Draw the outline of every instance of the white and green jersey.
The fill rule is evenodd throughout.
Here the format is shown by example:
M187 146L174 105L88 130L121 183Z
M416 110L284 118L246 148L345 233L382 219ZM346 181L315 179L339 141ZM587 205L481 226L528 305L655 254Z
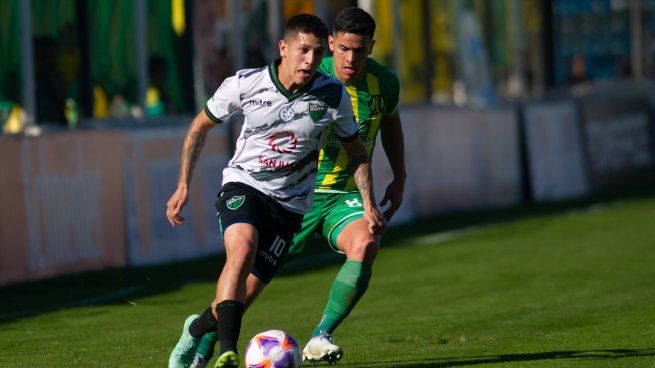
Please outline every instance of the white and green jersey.
M340 139L346 141L358 138L358 130L354 120L351 103L342 82L317 72L312 82L302 90L291 94L279 81L276 70L277 65L274 61L268 67L241 70L225 80L205 106L205 112L215 123L220 123L233 113L241 111L245 118L236 146L236 151L223 172L223 185L229 182L239 182L250 186L272 197L288 210L303 214L309 209L317 170L318 152L323 143L328 127Z

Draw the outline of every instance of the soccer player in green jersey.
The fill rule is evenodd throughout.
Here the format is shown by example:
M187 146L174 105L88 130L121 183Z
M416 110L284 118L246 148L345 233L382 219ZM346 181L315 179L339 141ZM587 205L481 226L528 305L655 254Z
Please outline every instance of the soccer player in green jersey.
M332 335L336 328L350 313L367 289L372 273L372 264L378 252L381 234L374 234L364 216L362 197L357 190L355 179L348 167L347 155L334 132L328 131L327 141L319 153L318 168L312 207L304 216L301 231L295 235L287 260L295 258L302 252L308 238L315 232L320 232L327 240L332 249L346 255L346 260L333 283L323 315L303 353L303 360L310 362L338 362L343 356L343 349L333 342ZM405 182L404 143L402 127L398 112L399 82L395 72L369 58L374 44L375 21L367 12L358 8L347 8L336 15L332 36L327 39L334 56L324 58L319 67L319 72L336 78L344 83L352 104L361 139L369 155L372 155L378 131L381 135L381 142L393 172L393 179L387 187L381 205L391 204L384 214L388 221L402 203ZM215 334L207 334L197 351L197 360L204 361L209 360L216 338ZM250 304L264 288L250 274L248 283L246 306Z
M372 265L379 248L380 236L371 233L366 221L362 216L362 202L353 177L347 167L347 156L331 133L319 155L319 163L312 208L304 217L301 231L296 235L288 256L290 260L301 252L307 240L315 231L320 232L327 240L331 248L346 255L346 260L333 283L323 315L303 353L303 359L310 362L326 361L334 363L340 360L344 350L332 341L333 332L352 310L365 292L371 279ZM375 146L377 134L381 133L381 142L393 172L393 178L387 189L380 205L391 204L384 214L388 221L402 203L406 175L404 160L404 144L402 127L398 111L399 83L397 76L390 68L380 65L370 57L374 43L375 20L366 12L358 8L347 8L337 14L332 33L328 40L333 56L323 59L318 71L336 78L343 82L350 97L361 138L370 157Z

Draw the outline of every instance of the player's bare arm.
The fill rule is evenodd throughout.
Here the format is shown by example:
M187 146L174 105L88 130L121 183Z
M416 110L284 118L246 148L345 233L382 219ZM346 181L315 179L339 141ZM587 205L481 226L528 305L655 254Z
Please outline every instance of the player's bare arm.
M386 221L380 212L375 202L373 189L372 172L369 158L364 146L359 139L348 142L342 142L349 159L349 164L353 171L353 178L362 198L364 210L364 217L369 224L369 231L373 234L381 234L386 226Z
M390 206L384 213L386 220L389 221L402 203L403 199L406 176L404 153L404 139L401 121L398 113L385 116L381 124L380 132L382 145L393 173L393 180L388 185L380 205L383 206L390 201Z
M188 199L188 189L190 185L193 173L201 154L209 130L217 125L206 115L203 109L194 119L189 128L185 137L180 162L180 171L176 190L168 201L166 214L169 222L172 226L181 225L184 221L184 217L180 214Z

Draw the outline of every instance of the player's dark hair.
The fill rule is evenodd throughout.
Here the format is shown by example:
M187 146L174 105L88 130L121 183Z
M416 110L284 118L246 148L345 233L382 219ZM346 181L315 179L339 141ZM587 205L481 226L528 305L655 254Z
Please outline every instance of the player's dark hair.
M288 41L290 37L294 37L298 33L302 33L311 34L325 41L327 40L328 32L327 28L321 19L314 15L302 13L304 14L299 14L292 17L286 22L284 32L284 38Z
M350 33L360 35L368 35L372 40L374 35L376 27L375 21L370 14L360 8L355 7L352 7L341 10L336 16L333 28L333 35L339 32L344 33Z

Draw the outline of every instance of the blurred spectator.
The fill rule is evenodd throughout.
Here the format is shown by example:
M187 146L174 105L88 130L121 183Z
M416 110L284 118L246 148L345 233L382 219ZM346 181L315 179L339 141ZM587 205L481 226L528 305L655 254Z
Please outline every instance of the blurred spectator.
M67 97L77 99L79 92L80 75L81 65L81 58L77 33L74 23L69 23L61 29L61 33L57 39L58 49L56 63L59 71L64 81L67 93Z
M586 60L584 56L580 54L574 54L571 59L571 66L570 64L571 72L568 81L569 85L577 84L583 82L587 80L586 69Z
M7 134L15 134L23 131L27 122L27 114L18 104L8 101L0 101L0 123L2 126L2 133Z
M107 94L102 81L98 81L100 82L93 87L93 117L99 119L103 119L109 117L109 104Z
M149 86L146 95L146 114L149 116L161 116L173 112L170 95L166 87L168 76L168 63L163 57L156 55L150 57L149 62Z
M109 108L109 116L112 118L126 118L130 117L130 106L125 98L122 94L118 93L113 96Z
M39 122L54 123L64 126L67 124L64 112L64 108L66 97L65 82L57 67L57 44L53 38L45 36L36 38L34 42L34 55L36 82L36 86L37 118Z

